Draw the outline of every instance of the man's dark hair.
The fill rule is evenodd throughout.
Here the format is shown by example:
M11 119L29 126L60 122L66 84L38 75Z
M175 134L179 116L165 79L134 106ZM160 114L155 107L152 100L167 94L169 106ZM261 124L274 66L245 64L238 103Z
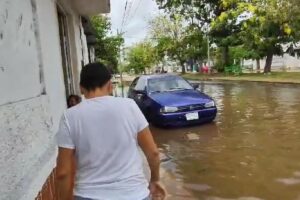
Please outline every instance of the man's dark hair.
M104 86L112 77L111 73L107 67L104 64L100 63L92 63L83 67L80 77L80 85L84 88L89 91L95 90L96 88L100 88Z

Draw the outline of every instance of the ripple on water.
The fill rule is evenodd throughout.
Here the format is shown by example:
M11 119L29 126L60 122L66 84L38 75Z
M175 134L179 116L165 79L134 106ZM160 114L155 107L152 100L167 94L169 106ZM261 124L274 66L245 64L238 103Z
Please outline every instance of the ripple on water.
M191 190L203 192L204 191L210 190L212 187L206 184L184 184L184 187Z
M300 184L300 179L298 178L279 178L281 179L276 179L276 181L285 185L295 185Z
M300 171L296 171L295 173L294 171L294 176L299 177L300 177Z
M209 197L204 200L263 200L263 199L255 197L247 197L233 198L225 198L213 197Z

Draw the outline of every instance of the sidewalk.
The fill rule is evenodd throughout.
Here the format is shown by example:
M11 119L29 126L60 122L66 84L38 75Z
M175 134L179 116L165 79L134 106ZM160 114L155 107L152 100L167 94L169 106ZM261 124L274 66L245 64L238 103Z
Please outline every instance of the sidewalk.
M230 75L218 74L208 75L210 74L205 74L193 73L195 74L190 73L183 75L182 76L187 79L191 80L200 81L212 81L216 80L221 81L244 81L257 82L278 83L279 83L300 84L300 72L275 72L269 75L266 75L262 73L258 74L254 73L248 74L243 74L239 76Z

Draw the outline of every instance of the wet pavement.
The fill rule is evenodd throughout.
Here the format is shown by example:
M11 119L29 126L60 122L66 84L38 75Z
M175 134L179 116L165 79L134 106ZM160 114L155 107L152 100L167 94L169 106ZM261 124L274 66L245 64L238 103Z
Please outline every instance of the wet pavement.
M248 82L206 82L201 84L199 89L215 99L219 110L218 116L214 123L194 127L178 129L165 129L151 128L162 154L163 181L169 191L169 199L180 200L202 199L207 200L229 200L233 199L242 200L300 200L300 85L254 83Z

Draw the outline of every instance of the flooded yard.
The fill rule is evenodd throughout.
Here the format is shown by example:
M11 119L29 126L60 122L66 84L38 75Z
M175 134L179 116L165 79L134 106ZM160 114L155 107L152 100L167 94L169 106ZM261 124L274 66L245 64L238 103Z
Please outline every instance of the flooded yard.
M196 127L172 130L152 129L161 150L166 158L162 165L168 175L167 187L171 188L170 193L170 199L186 199L194 197L194 199L230 199L249 200L264 199L293 200L300 199L300 86L290 85L252 83L237 83L227 82L217 83L207 82L200 85L200 90L210 95L216 100L219 111L218 116L214 123ZM186 136L190 134L199 136L191 139Z
M208 200L229 200L233 199L242 200L300 200L300 85L279 84L220 82L205 82L200 85L199 89L215 99L219 110L218 116L214 123L194 127L178 129L159 129L152 126L152 131L162 153L163 181L170 194L168 199L177 200L201 199Z

